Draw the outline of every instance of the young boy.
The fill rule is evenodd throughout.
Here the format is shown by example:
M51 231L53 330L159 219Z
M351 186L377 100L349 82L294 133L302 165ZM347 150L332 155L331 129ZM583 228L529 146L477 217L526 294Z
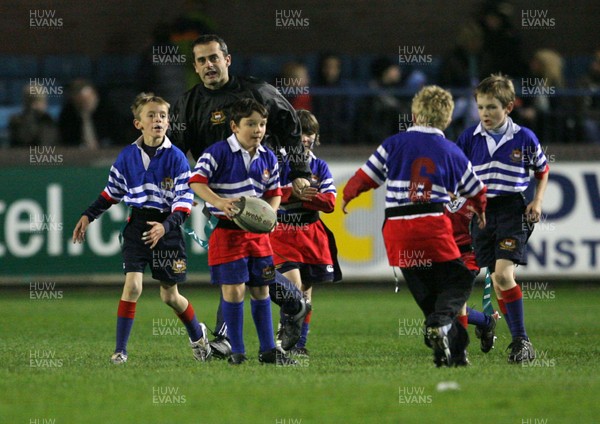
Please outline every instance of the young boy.
M110 171L107 185L98 198L82 215L73 232L73 242L83 242L87 226L113 204L124 201L130 209L130 218L123 232L123 243L122 248L125 283L118 309L117 318L116 349L110 360L115 364L123 364L128 360L127 345L135 314L136 304L142 292L143 275L146 265L150 265L153 278L161 282L160 291L161 299L174 310L187 329L194 356L197 360L207 361L212 353L206 335L206 326L198 322L191 303L178 293L177 284L186 281L186 255L185 244L180 227L190 213L194 195L188 185L190 170L187 160L182 152L172 144L165 134L169 124L168 119L169 104L161 98L150 93L142 93L136 97L131 109L134 116L134 127L143 133L135 142L123 149Z
M205 201L210 213L220 218L209 239L208 259L212 284L220 284L223 296L222 309L228 332L232 353L228 360L232 364L237 365L247 361L243 337L243 310L246 284L250 288L252 314L260 342L259 363L274 363L280 365L293 365L297 363L275 347L269 292L269 285L275 277L271 246L268 234L251 233L243 230L230 220L237 210L235 203L243 196L261 197L277 210L281 197L277 159L275 154L260 144L265 134L268 113L264 106L252 99L241 99L232 105L230 126L233 133L227 140L220 141L208 147L199 159L190 179L190 186L198 196Z
M344 213L348 203L363 192L386 183L385 218L383 236L390 265L400 267L410 291L425 316L426 335L434 353L434 361L437 366L467 365L466 348L468 344L468 334L462 325L458 323L457 316L470 295L473 279L471 273L460 259L460 253L452 234L451 222L444 214L444 204L450 201L450 193L459 193L465 197L473 198L473 209L480 218L480 225L485 226L485 187L475 174L469 161L456 145L445 138L442 131L449 125L454 105L451 94L437 86L426 86L413 97L412 106L414 126L385 140L349 181L344 189L343 208Z
M461 259L472 274L473 280L479 273L480 269L476 262L472 244L472 240L470 232L470 225L475 215L472 209L473 205L473 200L462 197L459 197L446 204L444 212L451 222L453 231L453 236L461 255ZM480 347L483 353L487 353L493 348L496 338L495 334L496 322L498 318L498 314L488 315L483 312L470 308L465 304L458 317L458 320L466 330L468 323L476 326L475 332L476 337L480 339Z
M309 157L309 164L312 174L310 187L304 189L304 194L309 200L302 201L293 195L292 182L289 176L291 169L287 161L281 171L282 199L278 215L279 224L271 234L271 243L273 248L275 264L278 270L302 291L307 303L311 304L313 283L333 282L334 278L334 261L330 248L330 239L325 226L319 218L319 211L330 213L335 209L336 189L333 183L333 177L326 162L316 157L312 151L314 146L319 144L319 124L315 116L307 110L297 110L302 130L302 139L306 153ZM292 354L309 356L306 347L307 338L312 313L312 309L304 319L300 340L291 349ZM280 338L278 330L278 343Z
M522 293L514 278L515 265L526 265L526 243L532 231L532 225L540 219L542 201L547 184L549 167L546 158L534 133L530 130L514 123L508 116L514 107L515 93L513 83L505 75L491 75L480 83L474 91L481 123L465 130L458 139L457 144L471 161L476 173L488 187L488 225L484 230L473 226L473 236L476 259L479 266L489 268L494 286L497 292L500 309L505 316L512 336L511 351L508 357L509 363L521 363L535 358L535 352L525 329ZM523 194L529 183L531 169L537 181L534 199L527 205Z

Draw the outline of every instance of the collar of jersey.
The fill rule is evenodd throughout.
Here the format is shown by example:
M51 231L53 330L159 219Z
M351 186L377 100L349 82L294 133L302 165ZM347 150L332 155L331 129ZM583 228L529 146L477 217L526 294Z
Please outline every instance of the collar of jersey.
M514 136L521 128L518 124L514 123L510 117L507 117L508 123L508 127L506 131L505 136L508 140L512 139ZM473 135L481 134L482 136L486 136L491 137L491 135L485 130L480 122L474 131Z
M407 132L411 131L415 131L434 134L440 135L445 138L444 132L437 128L425 126L415 125L413 125L406 130Z
M484 137L487 143L488 151L491 158L497 149L509 141L513 139L515 134L520 131L521 127L512 121L511 117L507 117L508 122L508 126L506 131L499 143L496 143L492 136L484 129L481 123L477 126L473 134L474 135L478 134Z
M227 138L227 142L232 152L236 152L241 150L243 149L237 138L234 133L232 135ZM266 152L265 148L261 143L257 148L258 153L259 152Z
M169 138L165 135L165 138L162 144L158 147L157 151L163 148L171 148L172 144ZM142 150L143 136L141 136L136 140L135 140L133 144L134 144L141 150Z

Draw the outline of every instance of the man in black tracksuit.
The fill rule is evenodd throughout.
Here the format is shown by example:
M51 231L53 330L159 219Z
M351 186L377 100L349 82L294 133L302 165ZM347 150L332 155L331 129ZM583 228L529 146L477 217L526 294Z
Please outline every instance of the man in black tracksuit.
M198 160L205 148L218 141L226 139L231 133L229 108L236 100L249 97L253 98L265 106L268 111L267 132L264 143L274 151L280 160L285 155L289 158L292 168L293 189L297 197L303 199L302 189L309 186L310 172L301 139L301 128L295 111L286 99L271 85L252 77L237 77L229 75L228 68L231 63L231 58L224 40L215 35L203 35L193 43L194 69L202 81L185 93L178 99L172 109L171 124L171 139L174 144L186 153L190 151L194 160ZM270 287L270 295L272 300L281 307L286 317L283 321L282 347L287 350L294 346L300 335L302 321L309 308L302 298L301 292L278 272L275 281ZM219 307L215 332L216 339L210 342L216 357L227 357L231 351L226 336L227 330Z

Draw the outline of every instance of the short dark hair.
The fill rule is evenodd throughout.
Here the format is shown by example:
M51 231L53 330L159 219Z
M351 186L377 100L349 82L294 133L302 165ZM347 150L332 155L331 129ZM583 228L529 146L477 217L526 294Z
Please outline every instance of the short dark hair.
M480 82L475 91L475 99L477 99L477 95L488 95L499 100L503 108L507 107L509 103L515 101L515 91L513 83L508 76L500 73L496 74L492 74Z
M266 108L260 103L252 98L245 98L235 102L230 108L231 120L238 126L243 118L248 118L254 111L258 112L261 117L266 119L268 116L268 112Z
M207 44L211 42L217 42L221 51L222 51L224 56L228 56L228 48L224 40L219 36L215 34L204 34L199 37L193 42L192 46L192 50L197 45L202 45Z

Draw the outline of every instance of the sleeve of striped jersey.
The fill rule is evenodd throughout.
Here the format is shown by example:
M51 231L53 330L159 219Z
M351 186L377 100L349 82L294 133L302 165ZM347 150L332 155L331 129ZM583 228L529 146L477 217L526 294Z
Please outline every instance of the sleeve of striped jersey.
M190 174L189 166L186 159L182 156L179 166L178 173L174 180L175 194L171 208L171 212L182 212L188 215L191 213L191 209L194 197L193 192L189 185Z
M218 160L213 156L212 151L205 151L202 155L198 160L193 170L189 179L189 183L201 183L208 184L217 169L219 165Z
M115 204L120 202L123 198L127 192L127 182L124 175L118 170L119 164L119 159L111 168L109 173L108 182L106 186L101 194L105 199L111 203Z
M378 185L376 186L383 184L387 177L387 169L386 165L388 154L384 147L384 145L380 145L377 150L373 153L365 164L361 168L364 174L365 174L373 181Z
M369 177L361 168L349 180L344 188L343 193L343 200L347 202L357 197L362 193L371 189L377 188L381 184L378 184Z
M537 179L541 179L545 173L549 172L549 167L547 163L547 159L536 136L532 132L530 140L530 151L534 152L529 159L532 169L533 167L535 178Z
M335 206L336 196L334 192L329 192L325 193L318 193L316 197L312 201L308 202L303 202L302 205L304 208L314 210L321 211L326 213L330 213L334 211Z
M472 197L476 195L486 187L484 185L475 173L470 162L467 161L466 169L462 175L461 179L458 183L457 190L462 196L467 197Z
M336 194L337 192L336 187L335 187L332 174L326 162L320 159L319 166L319 173L318 177L320 181L319 190L320 193L332 193Z

